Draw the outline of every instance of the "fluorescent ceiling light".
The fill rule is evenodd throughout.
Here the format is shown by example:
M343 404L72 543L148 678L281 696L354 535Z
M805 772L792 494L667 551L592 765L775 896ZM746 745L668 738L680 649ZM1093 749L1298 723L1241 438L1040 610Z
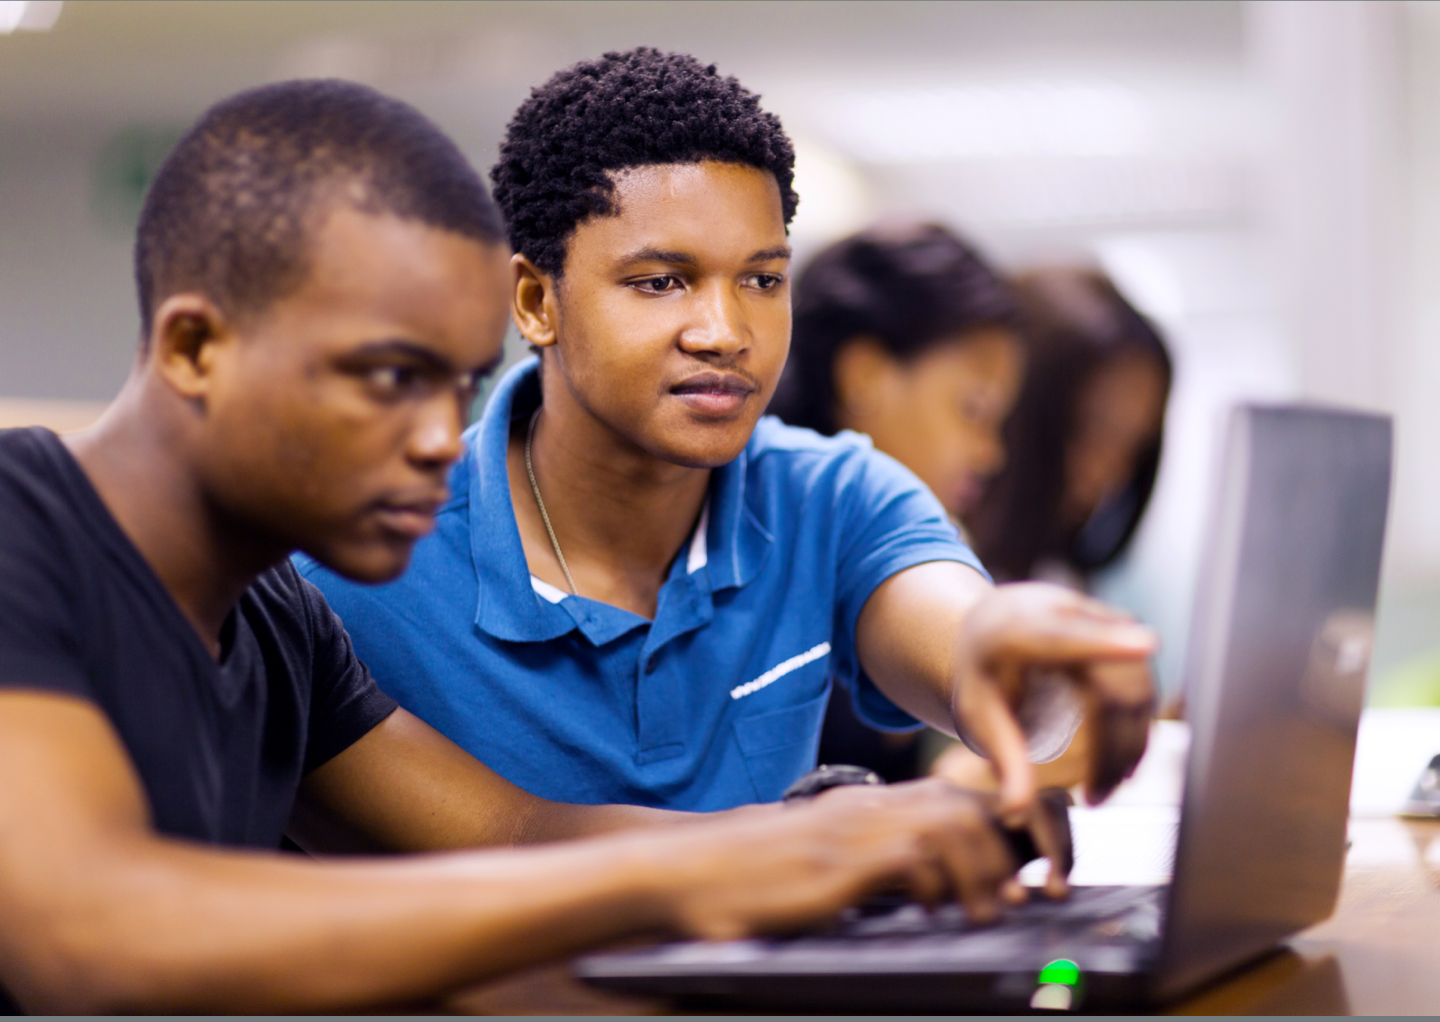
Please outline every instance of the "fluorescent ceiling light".
M894 163L1045 156L1112 156L1136 154L1152 147L1153 114L1148 105L1131 90L1108 84L1017 83L1001 85L898 89L856 94L841 99L831 108L830 129L855 157L865 162Z
M62 0L0 0L0 34L9 34L17 30L26 31L44 31L49 29L55 24L62 6Z

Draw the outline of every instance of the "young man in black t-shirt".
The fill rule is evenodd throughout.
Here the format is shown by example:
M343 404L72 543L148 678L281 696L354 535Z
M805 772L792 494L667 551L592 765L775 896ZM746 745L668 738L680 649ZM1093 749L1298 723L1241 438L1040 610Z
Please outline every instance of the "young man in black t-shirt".
M487 976L638 931L729 937L824 918L880 885L904 882L924 898L956 894L978 913L992 912L1014 869L982 802L937 782L895 789L840 789L802 807L745 809L715 819L528 850L320 862L275 851L285 834L312 852L412 852L573 838L695 818L633 807L556 805L517 790L378 691L332 611L285 559L296 548L353 579L385 580L402 572L415 540L431 528L478 376L498 359L507 312L507 253L492 204L458 149L412 109L360 87L329 81L267 86L214 107L168 157L146 200L135 249L143 344L118 400L93 430L62 439L41 429L0 433L0 1003L37 1011L336 1010L434 997Z

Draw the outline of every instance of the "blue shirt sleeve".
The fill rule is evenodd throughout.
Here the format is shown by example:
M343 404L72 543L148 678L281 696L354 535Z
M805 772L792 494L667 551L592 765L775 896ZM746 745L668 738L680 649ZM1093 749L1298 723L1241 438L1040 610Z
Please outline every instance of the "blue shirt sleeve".
M834 659L836 680L850 692L859 717L882 730L911 730L922 724L885 697L860 668L854 645L855 630L861 610L875 589L888 578L914 565L936 561L955 561L969 566L990 579L977 557L963 541L939 502L919 478L893 458L859 443L836 480L835 511L840 528L836 587L835 634L840 639Z

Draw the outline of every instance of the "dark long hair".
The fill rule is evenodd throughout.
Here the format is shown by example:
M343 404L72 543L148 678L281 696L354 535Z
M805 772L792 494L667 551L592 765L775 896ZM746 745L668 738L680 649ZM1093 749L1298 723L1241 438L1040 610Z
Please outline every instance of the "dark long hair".
M1017 580L1031 577L1039 560L1055 557L1085 576L1114 562L1129 543L1151 498L1161 454L1161 431L1139 454L1132 479L1083 523L1071 526L1060 520L1066 473L1066 447L1075 430L1080 395L1100 369L1123 357L1140 354L1152 359L1162 376L1167 399L1173 374L1169 353L1153 324L1126 301L1107 277L1090 269L1056 268L1033 271L1014 281L1029 351L1026 380L1006 428L1007 466L991 482L967 523L979 558L998 579Z
M971 246L940 225L925 223L900 223L873 227L835 243L818 254L798 277L795 290L792 341L788 363L769 410L790 424L810 428L827 435L837 431L833 362L842 345L858 337L870 337L898 358L914 357L932 345L969 331L994 326L1015 327L1019 314L1007 286Z

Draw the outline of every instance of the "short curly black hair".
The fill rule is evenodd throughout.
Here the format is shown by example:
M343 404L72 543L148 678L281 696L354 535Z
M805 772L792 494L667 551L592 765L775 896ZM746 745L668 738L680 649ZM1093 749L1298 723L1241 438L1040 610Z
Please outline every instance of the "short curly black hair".
M416 109L363 85L338 80L299 80L269 84L238 94L211 107L177 144L161 166L146 196L137 229L134 263L144 345L158 304L180 290L198 290L236 319L259 312L300 284L308 272L309 236L319 216L339 197L368 212L398 215L490 245L503 239L501 219L478 174L451 139Z
M528 258L538 269L559 279L563 273L568 238L589 217L615 215L611 172L637 166L717 161L771 171L779 186L785 223L789 225L799 202L793 187L794 149L777 116L761 109L758 96L693 57L642 47L625 52L612 52L558 72L521 104L508 126L498 161L490 173L494 195L504 215L512 249Z

